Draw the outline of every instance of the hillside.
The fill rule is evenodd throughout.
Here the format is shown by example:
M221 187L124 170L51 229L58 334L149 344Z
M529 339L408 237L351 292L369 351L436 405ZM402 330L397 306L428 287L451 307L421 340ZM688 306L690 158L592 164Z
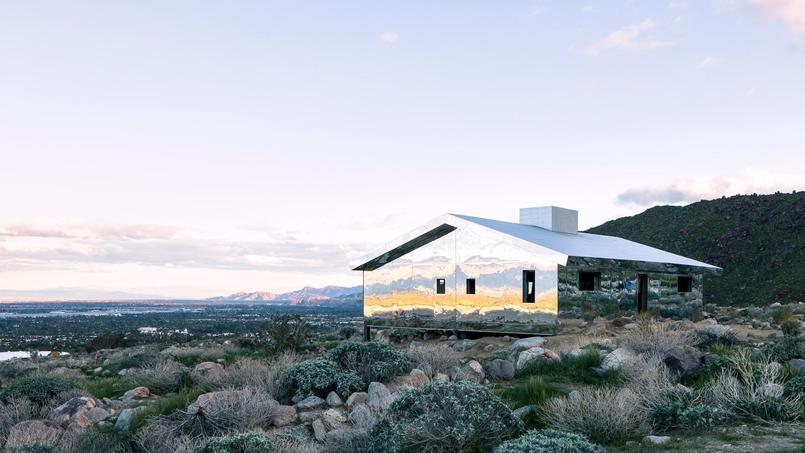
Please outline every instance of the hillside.
M360 298L362 290L362 286L351 287L331 286L316 288L308 286L301 289L289 292L277 294L270 292L259 291L257 292L240 292L225 296L220 296L207 299L214 301L220 301L279 302L293 304L314 304L322 302L338 304L351 303Z
M707 277L705 281L705 302L726 305L763 305L775 302L805 301L805 191L767 195L741 195L694 203L686 206L660 206L651 208L640 214L607 222L587 231L591 233L618 236L720 266L725 270L721 277Z

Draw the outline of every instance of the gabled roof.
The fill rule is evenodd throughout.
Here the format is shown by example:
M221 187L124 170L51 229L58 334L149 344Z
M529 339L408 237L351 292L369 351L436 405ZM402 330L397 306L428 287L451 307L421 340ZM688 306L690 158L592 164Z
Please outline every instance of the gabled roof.
M696 267L719 272L719 267L618 237L585 233L566 233L554 231L531 225L494 220L458 214L445 214L389 245L383 253L371 255L363 260L354 270L373 270L407 253L447 234L467 223L490 229L521 241L525 245L531 244L553 252L554 261L565 266L568 257L589 258L671 264Z

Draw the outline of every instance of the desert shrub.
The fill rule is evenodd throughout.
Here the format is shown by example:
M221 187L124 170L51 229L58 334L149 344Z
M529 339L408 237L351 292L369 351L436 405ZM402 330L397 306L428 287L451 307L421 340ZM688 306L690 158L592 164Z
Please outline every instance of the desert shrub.
M186 423L186 416L181 413L177 412L167 416L160 416L148 418L145 424L141 429L137 430L133 437L133 441L140 450L150 453L191 453L199 442L198 437L194 435L189 435L182 430L183 423Z
M783 396L786 397L805 394L805 376L797 376L785 382L784 387L784 391Z
M352 435L346 436L328 436L326 440L324 451L327 452L350 453L370 453L369 444L369 434L367 430L355 430ZM310 451L310 453L318 453L314 451Z
M507 408L505 404L484 386L467 381L452 382L431 382L423 387L405 392L389 408L383 418L372 427L370 434L370 451L393 452L456 452L489 449L522 429L522 422Z
M212 375L205 379L204 386L209 389L240 388L250 387L262 390L276 399L284 397L288 392L286 383L283 378L283 371L291 367L299 362L299 358L295 353L287 351L277 355L272 361L259 360L247 358L241 359L225 369L224 373Z
M219 391L207 396L203 409L194 414L188 413L186 419L181 426L183 432L190 435L204 437L229 434L236 431L247 429L260 428L270 425L272 411L277 402L264 393L254 389L244 389L233 391Z
M143 386L148 387L150 391L156 394L161 394L179 391L183 382L188 374L188 369L176 361L168 360L159 360L142 366L137 368L130 368L128 374L123 381L130 386Z
M309 343L313 336L313 328L307 321L298 315L290 315L278 314L270 317L262 327L257 338L257 345L269 348L272 352L293 351L301 351L305 345Z
M56 396L61 393L76 388L75 383L61 378L48 376L32 376L17 380L8 387L0 392L0 400L7 401L12 398L20 397L25 398L38 405L43 405Z
M128 453L130 450L114 433L101 430L93 427L88 429L73 442L69 451L84 453ZM171 453L183 453L178 451L174 451Z
M339 336L344 339L349 339L354 336L357 332L357 329L353 326L345 326L339 329Z
M4 450L8 453L60 453L60 449L56 446L48 444L35 443L33 444L27 444L15 447L11 447Z
M800 331L800 322L797 318L793 318L785 321L780 325L782 331L785 336L795 337L799 335Z
M85 348L86 352L94 352L103 349L113 349L125 346L125 334L121 332L103 332L86 343Z
M650 319L644 319L638 318L637 324L637 328L625 332L619 339L619 344L641 354L654 355L660 355L672 349L679 347L692 346L694 342L693 336L689 331L682 329L671 323L662 323L656 322Z
M347 341L340 344L335 348L327 353L323 358L333 362L342 369L354 371L367 384L371 382L387 382L392 376L407 374L411 369L411 362L406 356L387 343L374 341L368 342L351 342Z
M780 421L793 420L799 417L802 411L801 395L784 395L784 390L782 379L782 368L779 364L771 362L769 358L763 356L753 357L748 351L741 351L732 357L734 373L724 372L701 390L709 404L716 406L738 417L751 420L759 419ZM780 395L774 395L774 389L783 388Z
M722 424L727 420L727 415L724 411L717 407L698 404L700 405L693 405L681 411L678 418L681 425L691 429L703 429Z
M690 389L679 387L668 387L653 391L649 388L649 392L654 394L645 394L643 398L643 404L646 408L648 412L649 421L654 428L658 430L666 430L681 426L682 422L680 419L683 412L694 403L696 398L694 392Z
M773 323L779 325L788 320L794 318L791 309L787 306L780 306L772 311L771 315Z
M263 453L275 450L275 444L272 439L262 434L254 432L249 432L223 437L214 437L209 439L202 445L195 449L195 453Z
M20 422L36 418L39 412L39 408L33 403L26 398L18 397L13 397L4 402L0 402L0 447L4 444L12 427Z
M702 368L701 374L699 376L699 380L703 382L718 376L723 371L730 371L733 369L732 365L732 361L729 356L715 354L708 357Z
M450 346L446 344L439 343L435 344L427 344L411 345L406 352L406 354L412 362L416 364L425 363L429 365L434 373L445 372L449 368L460 364L458 357ZM504 353L502 358L506 359L508 354L504 351L497 351Z
M642 433L646 418L646 413L641 403L639 395L627 388L616 389L610 388L583 388L579 390L580 397L572 399L566 398L555 398L546 402L541 411L542 417L550 427L563 431L580 433L597 443L619 443Z
M503 397L508 400L513 402L516 407L532 405L540 406L547 400L552 397L562 394L555 386L548 383L543 376L531 376L523 383L513 388L508 389L503 392Z
M805 337L800 337L784 336L773 343L764 347L763 352L773 359L781 362L785 362L792 359L805 357Z
M367 384L353 371L342 371L335 362L319 358L302 362L290 368L283 373L283 378L291 388L295 390L295 395L299 397L305 397L311 394L325 396L331 391L335 391L344 397L352 392L361 390Z
M541 430L532 430L514 439L505 442L494 449L494 453L603 453L606 451L601 447L589 442L586 438L580 435L576 434L558 431L551 429L543 429Z

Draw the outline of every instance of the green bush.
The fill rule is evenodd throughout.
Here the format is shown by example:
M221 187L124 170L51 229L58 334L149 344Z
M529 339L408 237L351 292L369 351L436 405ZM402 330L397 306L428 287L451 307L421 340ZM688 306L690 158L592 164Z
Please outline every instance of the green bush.
M275 451L275 442L270 438L257 432L248 432L230 436L218 437L214 437L207 440L202 446L198 447L193 451L196 453L263 453Z
M518 407L530 405L542 405L543 402L550 398L561 394L561 392L552 385L547 382L542 376L531 376L525 382L513 388L508 389L503 392L503 397L508 400L514 403L514 407Z
M727 415L719 408L707 405L693 405L681 411L678 418L682 426L692 429L703 429L722 424L727 420Z
M28 444L20 446L14 447L10 447L6 449L6 453L59 453L60 449L55 446L47 444L40 444Z
M522 422L507 408L505 404L484 386L467 381L452 382L432 382L423 387L407 391L390 406L384 417L373 426L370 432L370 451L381 452L417 452L422 451L434 453L488 450L502 441L522 430Z
M494 449L494 453L605 453L603 448L590 442L583 436L576 434L553 430L554 429L545 429L541 430L531 430L517 438L505 442Z
M531 364L517 374L526 376L533 375L548 377L557 382L570 382L588 384L618 384L622 379L622 372L618 369L609 369L599 374L592 370L599 367L602 360L597 350L593 348L585 348L583 353L575 357L565 356L559 361L538 361Z
M797 376L785 382L784 387L784 392L783 396L786 397L798 395L805 395L805 376Z
M352 392L362 390L366 384L355 371L342 371L335 362L320 358L302 362L290 368L284 372L285 382L296 391L296 397L306 397L312 394L325 396L331 391L335 391L344 397Z
M45 376L32 376L20 379L14 382L0 393L0 400L7 401L9 398L18 397L26 398L35 404L42 405L57 395L61 393L75 388L77 386L72 382L61 378Z
M736 401L732 403L732 409L738 416L749 419L759 418L765 420L781 421L788 420L799 414L799 410L787 401L783 399L767 397L753 399L744 399Z
M356 327L352 326L345 326L339 329L339 336L344 339L349 339L357 333Z
M805 357L805 337L800 337L784 336L772 344L764 347L763 351L771 358L780 362L785 362L795 358L801 358Z
M387 343L373 341L369 342L343 342L328 353L322 358L335 362L341 369L354 371L359 375L366 385L371 382L385 382L394 376L406 374L411 370L412 364L406 356Z
M732 360L728 356L724 355L715 354L708 357L702 368L699 378L700 381L705 381L719 375L724 370L731 371L734 367Z
M793 318L785 321L780 325L782 331L785 336L789 336L794 337L798 336L800 332L800 322L797 318Z
M793 318L791 309L787 306L782 306L775 309L772 313L772 320L774 324L780 325L784 322L788 320Z
M653 402L648 404L648 410L649 420L653 427L658 430L667 430L681 426L684 422L681 418L683 412L691 406L694 397L693 392L675 387L663 391L660 398Z

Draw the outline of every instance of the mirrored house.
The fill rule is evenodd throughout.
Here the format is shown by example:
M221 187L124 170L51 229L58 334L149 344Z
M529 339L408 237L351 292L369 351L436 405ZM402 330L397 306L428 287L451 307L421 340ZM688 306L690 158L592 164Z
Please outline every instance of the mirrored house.
M456 214L445 214L385 246L382 250L362 260L354 269L363 273L363 307L367 336L370 328L387 327L518 333L554 333L560 317L571 317L627 314L631 312L683 315L702 306L703 274L721 272L718 267L620 238L578 232L578 211L550 206L520 209L520 223L507 222Z

